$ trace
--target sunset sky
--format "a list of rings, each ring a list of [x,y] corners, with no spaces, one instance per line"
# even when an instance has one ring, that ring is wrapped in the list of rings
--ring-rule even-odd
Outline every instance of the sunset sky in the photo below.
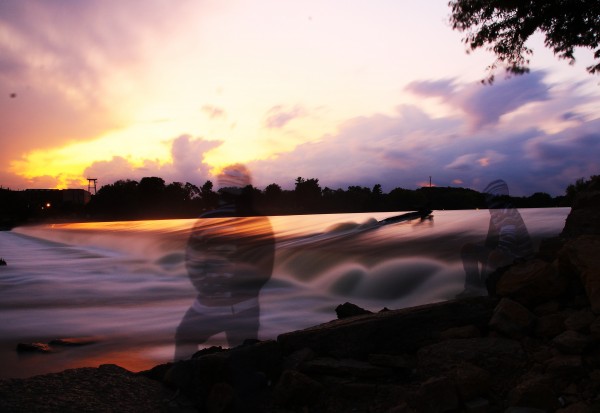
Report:
[[[538,34],[529,44],[534,50],[529,75],[506,79],[500,74],[492,87],[480,83],[494,57],[486,52],[466,54],[461,34],[450,29],[448,0],[301,0],[126,0],[114,2],[99,0],[1,0],[0,13],[0,186],[13,188],[87,188],[87,177],[98,178],[99,186],[124,178],[135,179],[150,175],[200,185],[229,163],[245,163],[253,173],[254,185],[260,188],[274,182],[291,189],[296,177],[318,178],[322,187],[372,186],[380,182],[386,192],[396,187],[414,189],[432,178],[434,185],[468,187],[481,191],[491,179],[504,178],[516,196],[542,191],[558,196],[575,179],[600,173],[600,77],[590,75],[584,70],[592,61],[592,51],[578,51],[576,65],[555,59]]]

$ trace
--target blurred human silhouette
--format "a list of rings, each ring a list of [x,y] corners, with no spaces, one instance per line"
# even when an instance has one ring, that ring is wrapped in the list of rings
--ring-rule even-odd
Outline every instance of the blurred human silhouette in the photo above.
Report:
[[[518,211],[510,204],[508,186],[504,180],[495,180],[488,184],[484,191],[486,201],[490,214],[490,221],[487,236],[484,242],[473,244],[469,243],[464,245],[461,250],[461,255],[466,276],[464,290],[459,296],[466,296],[481,295],[486,293],[485,284],[487,276],[496,269],[511,264],[516,260],[525,258],[534,254],[532,242],[524,222]]]
[[[219,208],[203,214],[194,225],[186,247],[185,263],[190,280],[197,291],[197,296],[178,326],[175,337],[175,360],[187,359],[196,352],[199,346],[214,335],[225,331],[229,347],[240,345],[247,339],[257,339],[260,322],[259,292],[271,276],[274,259],[274,240],[271,226],[267,217],[254,216],[251,196],[245,196],[245,189],[251,182],[249,171],[242,165],[233,165],[224,169],[217,179],[224,202]]]

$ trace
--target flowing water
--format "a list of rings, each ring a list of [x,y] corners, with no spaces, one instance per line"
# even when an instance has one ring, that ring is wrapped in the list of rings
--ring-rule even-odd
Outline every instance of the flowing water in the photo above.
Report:
[[[76,367],[115,363],[135,372],[173,359],[175,329],[196,296],[185,267],[185,246],[196,219],[42,225],[16,228],[9,232],[0,232],[0,255],[9,265],[0,268],[0,377],[24,377]],[[261,316],[259,339],[273,339],[283,332],[304,328],[334,319],[336,305],[349,301],[374,312],[386,307],[393,309],[452,299],[463,288],[464,276],[459,251],[464,243],[482,241],[487,233],[489,214],[486,210],[434,211],[433,218],[378,226],[377,221],[395,215],[390,213],[313,215],[269,217],[276,243],[275,264],[272,276],[260,293]],[[537,247],[541,238],[559,235],[569,210],[565,208],[525,209],[519,210]],[[69,337],[92,341],[89,345],[77,347],[56,347],[51,354],[18,353],[15,349],[19,342],[42,342]],[[218,334],[201,346],[226,345],[225,334]]]

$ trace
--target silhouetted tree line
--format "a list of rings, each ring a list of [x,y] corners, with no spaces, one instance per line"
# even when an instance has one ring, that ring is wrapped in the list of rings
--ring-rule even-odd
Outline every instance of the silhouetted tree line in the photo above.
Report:
[[[202,212],[213,209],[224,203],[235,203],[240,215],[274,215],[403,211],[427,208],[437,210],[486,208],[484,195],[471,189],[456,187],[424,187],[414,190],[396,188],[385,194],[379,184],[372,187],[350,186],[346,189],[322,188],[318,179],[298,177],[292,190],[286,190],[274,182],[263,190],[249,185],[234,194],[226,188],[216,190],[210,180],[199,187],[191,183],[173,182],[168,184],[160,177],[146,177],[139,180],[120,180],[102,187],[86,206],[67,203],[47,208],[29,205],[20,194],[27,191],[12,191],[0,188],[0,227],[6,228],[22,222],[46,219],[89,220],[124,220],[198,217]],[[564,196],[551,197],[548,193],[538,192],[526,197],[508,197],[516,208],[529,208],[570,206],[576,194],[583,189],[600,189],[600,176],[593,176],[588,180],[580,179],[568,187]]]

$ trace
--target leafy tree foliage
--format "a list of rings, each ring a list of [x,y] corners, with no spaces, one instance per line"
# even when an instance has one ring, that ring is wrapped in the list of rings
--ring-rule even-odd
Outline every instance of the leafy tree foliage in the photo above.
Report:
[[[302,206],[305,211],[313,210],[321,202],[322,191],[317,179],[315,178],[305,179],[301,177],[298,177],[295,182],[295,192],[298,204]]]
[[[538,30],[545,35],[545,46],[551,49],[558,58],[568,60],[572,65],[575,61],[574,52],[576,47],[588,48],[594,50],[595,63],[587,68],[588,73],[600,73],[600,1],[596,0],[454,0],[449,2],[452,12],[450,19],[453,28],[465,33],[464,41],[470,52],[483,47],[494,52],[497,60],[488,67],[491,73],[488,82],[492,82],[494,78],[493,71],[500,65],[506,66],[508,73],[521,74],[528,72],[529,57],[533,51],[524,44]]]
[[[222,203],[233,203],[240,215],[273,215],[399,211],[417,210],[423,208],[438,209],[469,209],[486,207],[483,194],[470,189],[451,187],[424,187],[415,190],[396,188],[387,193],[383,192],[380,183],[371,188],[359,186],[350,186],[346,189],[321,188],[317,178],[306,179],[299,176],[293,190],[286,190],[274,183],[261,190],[250,185],[232,192],[222,188],[215,192],[211,181],[206,181],[200,188],[190,183],[175,182],[167,184],[159,177],[147,177],[140,180],[122,180],[103,186],[87,205],[72,205],[62,202],[45,209],[31,204],[26,191],[12,191],[0,188],[0,230],[28,221],[53,220],[120,220],[178,218],[196,218],[205,211],[213,209]],[[600,177],[594,175],[588,180],[580,179],[568,187],[565,196],[555,197],[539,192],[527,197],[509,197],[512,204],[519,208],[529,208],[569,206],[577,193],[589,190],[600,190]]]
[[[566,198],[569,204],[573,202],[578,194],[585,191],[600,191],[600,175],[592,175],[587,181],[583,178],[578,179],[574,184],[570,184],[566,189]]]

